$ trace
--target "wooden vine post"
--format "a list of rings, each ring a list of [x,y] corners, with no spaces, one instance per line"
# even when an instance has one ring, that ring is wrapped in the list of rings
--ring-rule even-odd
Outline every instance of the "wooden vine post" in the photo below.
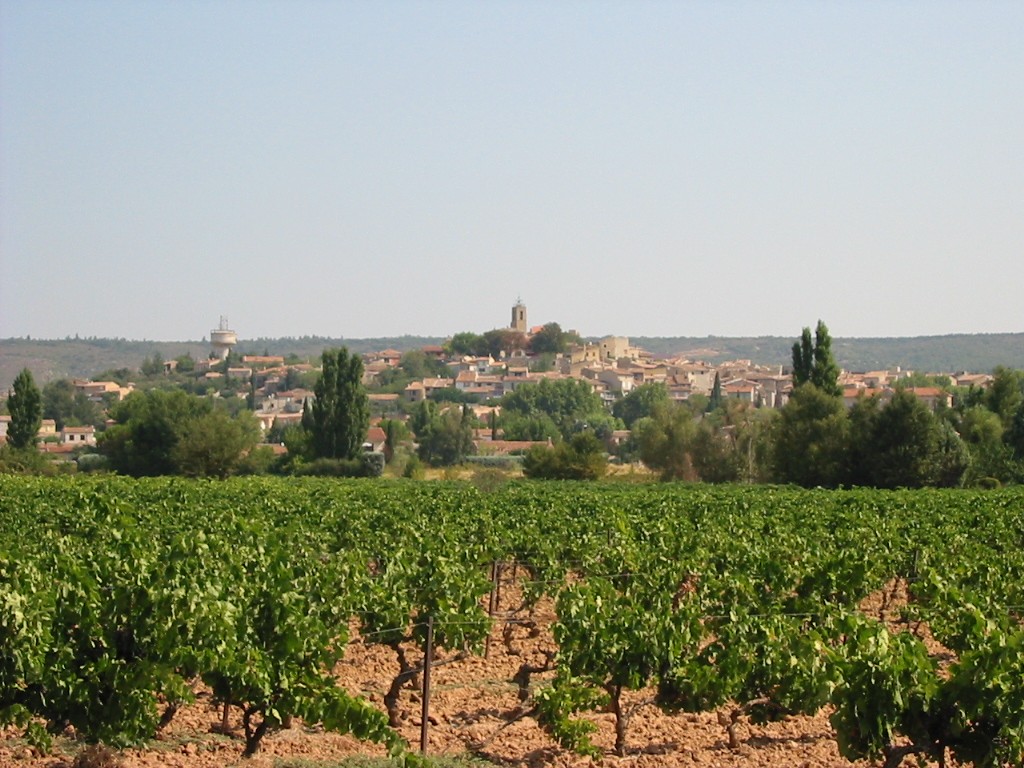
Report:
[[[429,725],[429,714],[431,687],[431,669],[433,661],[433,616],[427,616],[427,632],[422,681],[422,698],[420,748],[421,754],[425,756],[427,752]]]

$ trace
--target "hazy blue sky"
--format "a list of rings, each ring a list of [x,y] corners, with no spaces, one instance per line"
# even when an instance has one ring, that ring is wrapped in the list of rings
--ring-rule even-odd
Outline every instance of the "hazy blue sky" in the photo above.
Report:
[[[241,337],[435,335],[505,326],[517,296],[528,305],[531,325],[554,321],[587,335],[796,335],[822,317],[837,337],[1024,331],[1024,2],[551,2],[401,2],[0,0],[0,337],[110,336],[159,340],[199,339],[225,314]]]

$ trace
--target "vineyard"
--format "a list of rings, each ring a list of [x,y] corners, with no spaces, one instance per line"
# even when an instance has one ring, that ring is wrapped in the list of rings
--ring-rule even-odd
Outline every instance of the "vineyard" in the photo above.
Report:
[[[420,749],[530,765],[633,759],[635,764],[736,764],[730,756],[766,754],[788,739],[794,765],[808,739],[827,740],[837,762],[867,760],[882,765],[1024,766],[1024,491],[811,491],[786,488],[512,483],[486,492],[469,484],[259,478],[212,483],[170,479],[0,477],[0,764],[43,765],[68,742],[149,748],[197,720],[203,734],[219,731],[220,764],[279,750],[286,734],[346,734],[344,749],[415,762]],[[431,712],[456,687],[471,688],[456,707]],[[509,753],[526,726],[533,728],[528,754]],[[792,722],[813,724],[813,737],[782,730]]]

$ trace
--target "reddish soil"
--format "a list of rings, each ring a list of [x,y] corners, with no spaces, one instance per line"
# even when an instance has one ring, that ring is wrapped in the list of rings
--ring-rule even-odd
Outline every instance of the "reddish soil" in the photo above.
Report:
[[[737,731],[742,745],[733,751],[715,713],[666,715],[653,706],[642,706],[629,725],[627,757],[612,756],[614,729],[611,714],[592,715],[599,728],[593,739],[605,752],[599,761],[563,750],[529,717],[514,719],[522,710],[513,678],[523,663],[540,666],[554,646],[548,627],[553,614],[549,605],[536,611],[537,629],[521,624],[511,625],[504,639],[501,625],[493,631],[488,658],[474,656],[439,666],[433,669],[428,752],[432,755],[476,755],[495,764],[527,767],[604,765],[616,767],[691,766],[751,768],[773,766],[804,768],[846,768],[867,763],[849,763],[839,756],[826,713],[761,726],[742,723]],[[353,755],[383,755],[383,748],[295,723],[292,728],[269,733],[264,739],[261,753],[248,761],[240,757],[244,745],[237,711],[232,713],[232,734],[216,734],[221,710],[212,703],[208,691],[197,689],[197,703],[181,710],[161,738],[143,750],[128,750],[122,755],[125,768],[215,768],[232,765],[263,768],[292,764],[310,768]],[[337,671],[339,681],[352,692],[361,692],[383,709],[383,696],[398,668],[392,650],[354,639]],[[0,766],[7,768],[71,768],[73,757],[81,747],[70,739],[58,739],[50,756],[35,756],[10,729],[0,735]],[[419,745],[421,700],[416,688],[401,692],[402,733],[412,745]],[[533,674],[530,685],[542,684],[552,673]],[[505,609],[515,598],[514,589],[507,591],[501,607]],[[864,608],[877,611],[881,601],[877,598]],[[630,701],[640,701],[651,692],[638,692]]]

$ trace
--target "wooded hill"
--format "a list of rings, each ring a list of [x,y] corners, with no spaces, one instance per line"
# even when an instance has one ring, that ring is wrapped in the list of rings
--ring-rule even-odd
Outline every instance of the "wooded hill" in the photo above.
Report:
[[[843,370],[857,372],[889,369],[895,367],[924,373],[987,372],[1000,365],[1017,369],[1024,368],[1024,333],[1006,334],[961,334],[938,336],[875,338],[832,338],[832,351],[837,363]],[[712,362],[747,358],[755,363],[791,366],[792,346],[799,336],[796,332],[793,337],[723,337],[631,338],[631,343],[649,351],[657,357],[681,357]]]
[[[923,372],[989,372],[998,365],[1024,370],[1024,333],[1004,334],[964,334],[903,338],[833,338],[833,352],[839,366],[848,371],[882,370],[894,367]],[[99,338],[51,340],[16,338],[0,340],[0,391],[6,392],[21,369],[28,366],[40,384],[58,378],[92,378],[104,371],[121,368],[136,369],[156,352],[168,360],[187,353],[198,360],[209,353],[206,341],[165,342]],[[798,335],[790,337],[631,337],[631,343],[652,353],[656,357],[683,357],[715,363],[735,359],[748,359],[756,363],[790,366],[792,345]],[[294,355],[303,360],[316,361],[324,349],[344,346],[357,353],[393,348],[400,351],[441,344],[444,338],[412,336],[355,339],[308,336],[299,338],[241,339],[235,350],[242,354]]]

